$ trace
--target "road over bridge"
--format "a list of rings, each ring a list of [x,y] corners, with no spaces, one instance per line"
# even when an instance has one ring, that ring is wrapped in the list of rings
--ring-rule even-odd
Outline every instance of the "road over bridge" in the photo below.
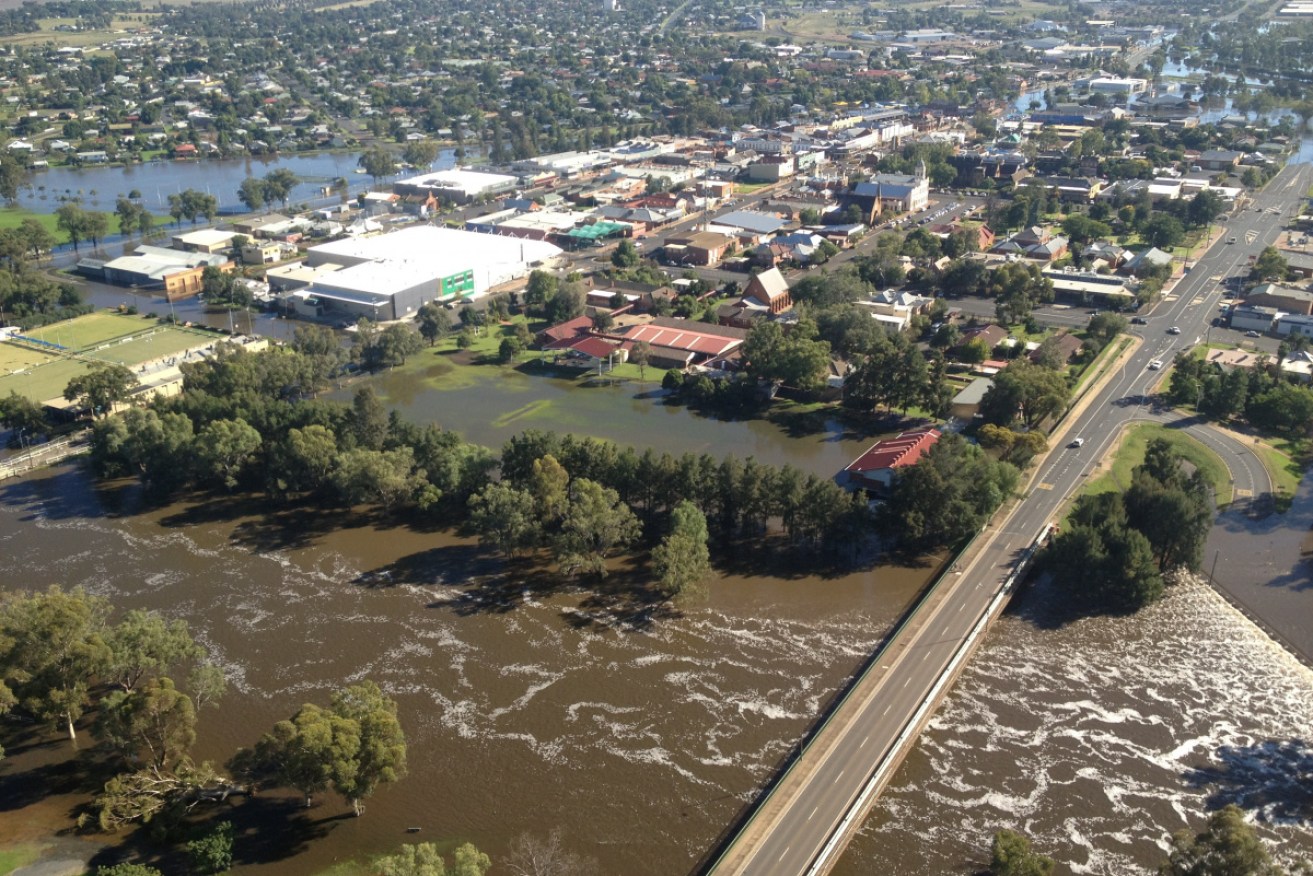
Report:
[[[1007,600],[1015,567],[1035,538],[1091,473],[1126,425],[1141,419],[1163,420],[1172,415],[1153,411],[1148,393],[1162,373],[1148,368],[1151,360],[1167,361],[1205,336],[1222,294],[1221,279],[1247,269],[1247,259],[1277,239],[1281,218],[1298,208],[1313,176],[1313,166],[1301,164],[1286,167],[1247,208],[1230,219],[1217,241],[1155,309],[1147,326],[1141,328],[1138,345],[1066,423],[1062,441],[1082,436],[1084,446],[1055,449],[1039,466],[1027,495],[993,528],[988,528],[971,549],[965,567],[946,574],[879,652],[785,773],[759,801],[739,831],[721,848],[705,872],[719,876],[793,876],[828,873],[987,626]],[[1230,467],[1238,502],[1255,502],[1271,488],[1266,473],[1241,442],[1202,423],[1184,422],[1180,425],[1219,453]]]

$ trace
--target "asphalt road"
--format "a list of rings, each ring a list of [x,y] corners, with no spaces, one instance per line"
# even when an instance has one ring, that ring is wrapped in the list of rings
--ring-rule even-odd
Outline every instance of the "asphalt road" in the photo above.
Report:
[[[913,715],[944,673],[956,651],[999,592],[1019,556],[1095,468],[1124,425],[1140,419],[1165,419],[1150,407],[1147,394],[1163,373],[1147,369],[1151,359],[1167,360],[1205,335],[1223,291],[1215,277],[1229,276],[1278,236],[1280,223],[1298,207],[1313,178],[1313,165],[1290,165],[1254,199],[1254,206],[1229,220],[1226,233],[1151,313],[1150,325],[1140,328],[1144,342],[1067,427],[1066,438],[1084,437],[1084,447],[1056,449],[1041,466],[1033,488],[966,568],[944,585],[950,589],[905,642],[880,663],[886,670],[874,689],[856,692],[807,751],[810,761],[798,764],[774,796],[785,803],[765,806],[741,836],[758,838],[756,844],[736,843],[723,857],[715,873],[776,874],[780,876],[826,872],[847,841],[830,842],[835,832],[879,766],[897,753],[898,743]],[[1255,497],[1269,489],[1265,472],[1239,442],[1200,423],[1187,428],[1224,456],[1238,489]],[[1170,326],[1179,326],[1181,334],[1167,334]],[[1265,210],[1277,206],[1280,216]]]

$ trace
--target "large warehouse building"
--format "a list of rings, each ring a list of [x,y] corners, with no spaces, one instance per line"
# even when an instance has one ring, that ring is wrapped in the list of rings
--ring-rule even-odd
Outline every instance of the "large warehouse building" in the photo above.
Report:
[[[340,264],[341,269],[320,275],[297,295],[323,315],[341,314],[352,319],[365,317],[378,322],[412,317],[424,303],[431,301],[451,302],[480,296],[493,287],[527,275],[532,269],[562,254],[561,249],[549,243],[429,226],[415,226],[384,235],[344,239],[311,248],[304,265],[309,268]]]
[[[431,194],[443,201],[465,204],[485,195],[489,196],[513,191],[519,184],[519,179],[513,176],[460,169],[448,169],[396,181],[393,185],[393,193],[403,196],[415,195],[426,196]]]

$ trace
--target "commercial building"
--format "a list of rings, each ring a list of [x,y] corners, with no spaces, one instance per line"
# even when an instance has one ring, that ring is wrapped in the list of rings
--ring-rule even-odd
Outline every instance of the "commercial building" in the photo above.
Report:
[[[339,265],[341,269],[317,276],[298,296],[304,299],[314,298],[319,316],[339,314],[349,319],[394,320],[413,316],[423,304],[433,300],[447,302],[480,296],[491,288],[527,275],[530,270],[563,253],[561,249],[545,242],[429,226],[415,226],[388,234],[339,240],[309,249],[305,268]]]
[[[140,245],[129,255],[104,262],[86,258],[78,263],[78,272],[101,279],[110,284],[163,292],[171,301],[201,292],[203,271],[208,267],[218,267],[230,271],[233,267],[226,256],[206,253],[196,253],[145,245]]]
[[[443,201],[465,204],[484,196],[490,196],[514,190],[519,184],[518,178],[513,176],[460,169],[448,169],[396,181],[393,185],[393,194],[403,197],[431,195]]]

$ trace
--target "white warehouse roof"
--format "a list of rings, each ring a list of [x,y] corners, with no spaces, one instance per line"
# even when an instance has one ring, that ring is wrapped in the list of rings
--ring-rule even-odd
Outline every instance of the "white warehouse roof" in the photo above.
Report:
[[[515,185],[519,179],[513,176],[458,169],[449,169],[400,180],[394,184],[398,186],[409,186],[459,192],[468,197],[473,197],[490,190]]]

